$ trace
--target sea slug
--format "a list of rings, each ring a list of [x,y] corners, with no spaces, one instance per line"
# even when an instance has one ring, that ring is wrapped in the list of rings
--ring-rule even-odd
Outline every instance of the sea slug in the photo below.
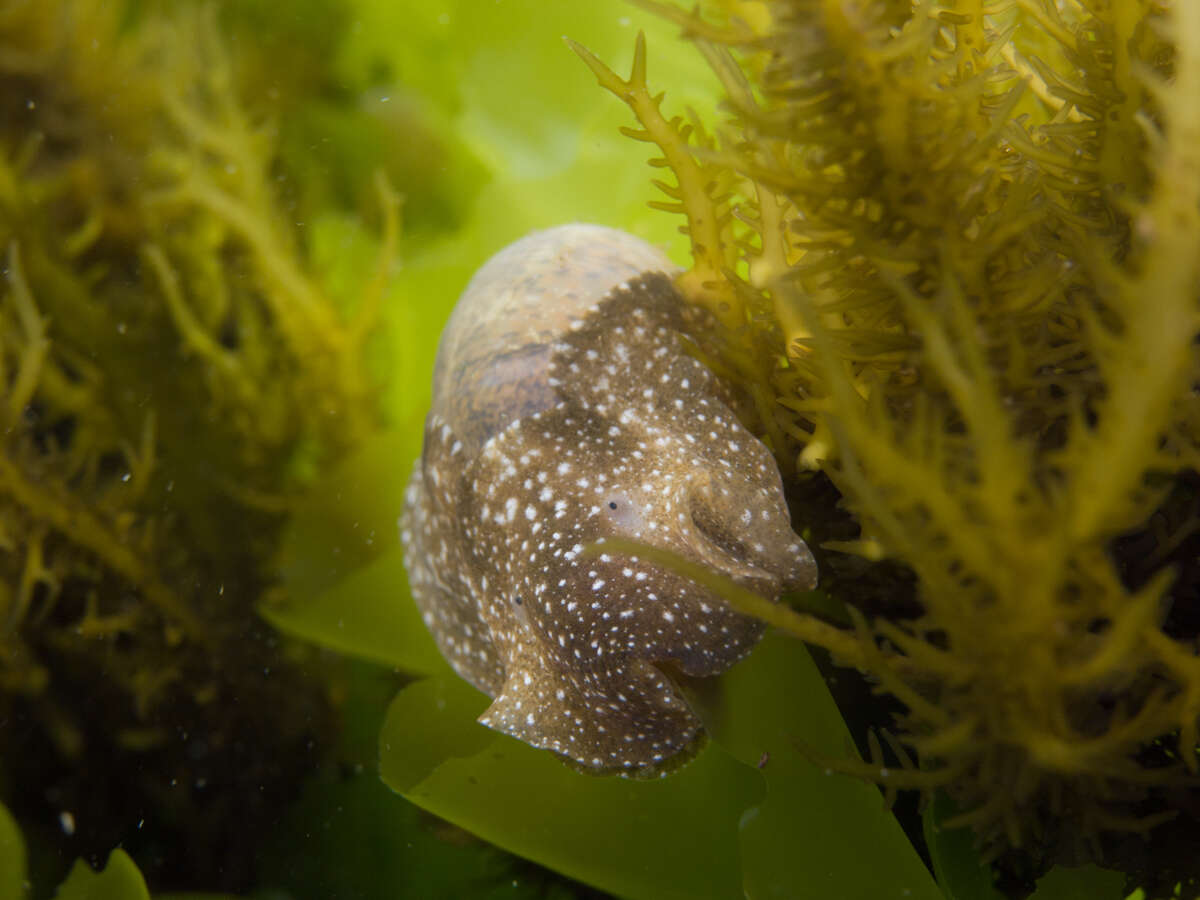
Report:
[[[696,746],[703,726],[675,685],[674,676],[715,676],[746,655],[762,635],[763,625],[734,611],[714,593],[675,573],[628,556],[584,554],[586,545],[616,535],[669,549],[735,579],[766,597],[816,586],[816,565],[806,544],[792,532],[779,473],[771,453],[737,420],[735,392],[685,350],[684,338],[698,344],[707,314],[683,301],[672,285],[670,261],[649,245],[623,232],[591,225],[569,225],[530,235],[498,253],[474,276],[452,314],[440,343],[423,451],[409,486],[401,528],[412,592],[444,656],[459,674],[495,699],[479,721],[535,746],[558,752],[591,771],[647,772]]]

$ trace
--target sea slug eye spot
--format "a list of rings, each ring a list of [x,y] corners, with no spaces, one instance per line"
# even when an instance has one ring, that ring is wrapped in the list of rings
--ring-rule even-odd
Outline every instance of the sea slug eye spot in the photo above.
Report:
[[[630,497],[623,493],[618,493],[610,498],[601,510],[619,533],[629,536],[633,536],[643,533],[648,526],[648,522],[642,511]]]
[[[516,595],[513,599],[514,605],[521,606],[523,603],[523,599],[520,595]]]

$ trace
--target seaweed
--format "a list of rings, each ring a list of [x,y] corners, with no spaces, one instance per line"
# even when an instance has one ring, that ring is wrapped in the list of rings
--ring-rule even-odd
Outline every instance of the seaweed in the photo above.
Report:
[[[827,558],[848,554],[900,564],[915,577],[915,610],[897,615],[857,596],[852,579],[834,581],[855,622],[846,629],[785,608],[763,614],[861,671],[901,703],[888,767],[877,735],[871,762],[822,759],[828,765],[896,787],[948,792],[961,812],[946,825],[972,825],[988,856],[1023,850],[1038,870],[1052,860],[1101,859],[1117,834],[1145,833],[1193,805],[1200,780],[1200,691],[1194,549],[1200,250],[1200,13],[1194,4],[1058,2],[711,2],[692,12],[645,0],[640,4],[678,23],[722,81],[726,116],[716,127],[667,115],[648,82],[644,39],[626,79],[576,45],[602,86],[631,106],[641,126],[630,136],[656,144],[676,183],[656,181],[692,243],[694,264],[678,281],[683,292],[721,317],[729,370],[757,397],[758,429],[772,446],[806,515],[838,518],[838,509],[809,502],[827,477],[859,531],[824,543]]]
[[[267,64],[219,37],[215,8],[135,6],[91,0],[0,3],[0,384],[0,709],[5,798],[23,818],[48,823],[69,816],[56,839],[65,858],[138,845],[137,822],[152,819],[151,881],[230,888],[245,884],[254,864],[254,842],[244,838],[273,817],[334,732],[336,672],[314,652],[280,638],[257,618],[256,604],[280,592],[274,557],[287,516],[317,476],[378,427],[380,373],[368,365],[387,276],[381,265],[341,296],[328,292],[314,271],[304,234],[289,213],[288,173],[280,167],[278,109],[248,81]],[[380,259],[391,260],[396,236],[396,199],[380,179],[375,194],[384,221]]]

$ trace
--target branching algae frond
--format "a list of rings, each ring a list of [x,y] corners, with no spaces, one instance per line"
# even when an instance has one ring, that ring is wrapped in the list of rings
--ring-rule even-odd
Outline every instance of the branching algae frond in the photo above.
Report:
[[[1197,783],[1200,681],[1195,590],[1174,590],[1178,563],[1195,569],[1195,554],[1178,557],[1195,513],[1156,535],[1153,516],[1173,487],[1176,511],[1196,492],[1181,479],[1197,469],[1200,275],[1200,5],[1188,2],[834,2],[711,3],[694,13],[644,2],[680,24],[724,84],[728,119],[711,139],[664,115],[647,82],[643,42],[628,80],[580,50],[602,84],[630,105],[677,181],[659,184],[686,219],[696,261],[680,287],[721,314],[740,378],[766,398],[763,429],[784,464],[828,472],[861,525],[861,538],[835,548],[903,562],[916,573],[921,614],[913,619],[864,618],[846,632],[795,614],[780,623],[864,670],[907,706],[899,737],[920,756],[920,769],[889,773],[898,786],[949,789],[991,847],[1064,844],[1122,830],[1143,831],[1171,815]],[[1152,564],[1115,554],[1115,538],[1134,532],[1150,536]],[[879,766],[843,766],[879,778]]]
[[[135,26],[121,25],[122,5],[95,0],[0,3],[0,384],[0,718],[39,725],[2,730],[9,783],[33,785],[34,800],[73,810],[81,824],[77,850],[108,849],[149,808],[191,835],[186,860],[160,860],[179,879],[192,867],[237,883],[237,861],[206,859],[202,834],[227,840],[231,820],[250,826],[273,790],[307,766],[310,742],[330,721],[322,690],[304,682],[254,616],[254,605],[271,586],[270,561],[288,505],[318,469],[375,426],[374,388],[361,360],[383,283],[367,288],[358,304],[336,304],[309,274],[294,226],[283,208],[270,110],[245,103],[238,65],[218,40],[212,17],[181,11],[170,20],[148,13]],[[115,798],[78,774],[86,770],[123,788]]]

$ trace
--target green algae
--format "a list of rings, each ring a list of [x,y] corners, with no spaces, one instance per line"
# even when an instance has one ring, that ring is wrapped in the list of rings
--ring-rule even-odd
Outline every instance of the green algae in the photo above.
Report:
[[[1147,831],[1174,815],[1197,783],[1200,661],[1195,652],[1194,548],[1172,556],[1191,530],[1194,512],[1171,530],[1152,525],[1172,491],[1194,499],[1195,441],[1200,220],[1196,90],[1200,89],[1200,22],[1192,5],[1144,3],[832,3],[706,3],[693,13],[653,1],[641,4],[679,24],[725,85],[725,118],[715,124],[670,115],[648,80],[644,42],[627,79],[577,47],[602,86],[631,106],[642,127],[631,136],[656,144],[675,183],[656,181],[692,242],[694,261],[679,287],[722,317],[731,367],[759,398],[759,426],[801,496],[827,476],[861,526],[857,537],[830,542],[825,549],[900,562],[915,574],[917,611],[897,618],[865,606],[850,631],[799,615],[788,629],[862,670],[905,705],[896,734],[921,769],[889,774],[889,784],[950,791],[991,854],[1019,847],[1035,854],[1102,855],[1105,834]],[[1159,561],[1133,579],[1116,537],[1139,534]],[[879,779],[883,759],[829,764]],[[838,585],[848,606],[862,605],[853,584]]]
[[[160,825],[151,841],[166,840],[149,875],[157,883],[244,884],[254,861],[253,847],[223,848],[232,819],[249,827],[268,818],[334,730],[329,665],[261,625],[254,605],[278,589],[274,554],[286,515],[322,471],[377,427],[380,371],[368,365],[384,282],[377,262],[341,295],[330,292],[313,265],[310,248],[287,204],[296,194],[280,165],[278,107],[251,86],[254,52],[234,51],[211,8],[58,1],[0,4],[0,375],[4,385],[0,450],[0,717],[12,724],[0,734],[5,762],[3,794],[20,816],[49,821],[68,809],[79,827],[47,838],[74,854],[106,852],[120,840],[139,852],[138,821],[149,818]],[[395,240],[395,200],[381,180],[374,199],[384,247]]]

